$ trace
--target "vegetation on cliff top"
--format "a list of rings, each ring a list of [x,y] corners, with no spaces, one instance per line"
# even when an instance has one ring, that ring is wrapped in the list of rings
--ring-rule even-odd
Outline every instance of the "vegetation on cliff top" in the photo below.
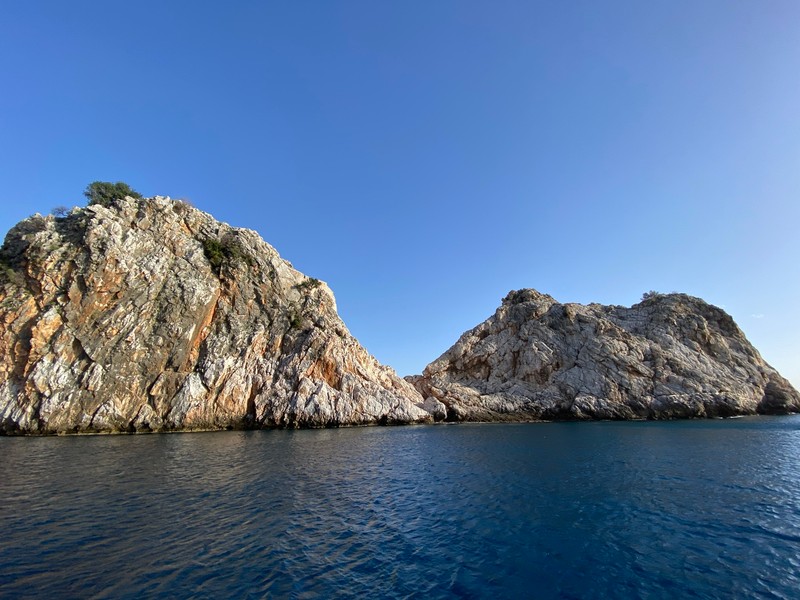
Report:
[[[142,195],[135,191],[127,184],[123,182],[112,183],[107,182],[96,181],[89,184],[83,194],[89,199],[89,205],[98,204],[104,206],[109,206],[114,200],[123,198],[129,196],[137,199],[141,199]]]

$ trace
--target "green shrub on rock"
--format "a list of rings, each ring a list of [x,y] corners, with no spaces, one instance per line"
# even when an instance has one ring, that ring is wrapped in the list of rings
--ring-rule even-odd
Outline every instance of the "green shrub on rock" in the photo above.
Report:
[[[321,280],[312,277],[305,280],[296,286],[299,290],[304,291],[309,291],[315,289],[321,285]]]
[[[143,196],[134,190],[127,184],[123,182],[118,182],[114,183],[95,181],[88,185],[83,194],[89,199],[89,205],[95,205],[108,206],[115,200],[129,196],[140,200]]]
[[[203,241],[204,252],[211,265],[214,270],[219,270],[225,258],[223,247],[219,240],[212,238],[210,238]]]
[[[243,261],[249,265],[253,265],[253,259],[247,252],[239,239],[234,235],[227,234],[220,239],[214,238],[208,238],[202,241],[205,254],[214,271],[219,274],[222,266],[226,261],[233,263]]]

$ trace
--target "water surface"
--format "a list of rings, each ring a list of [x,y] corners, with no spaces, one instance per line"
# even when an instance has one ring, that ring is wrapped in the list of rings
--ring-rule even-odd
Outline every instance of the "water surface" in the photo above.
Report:
[[[800,587],[800,416],[685,422],[505,424],[89,437],[0,438],[0,597],[159,598],[248,597],[541,598],[798,598]]]

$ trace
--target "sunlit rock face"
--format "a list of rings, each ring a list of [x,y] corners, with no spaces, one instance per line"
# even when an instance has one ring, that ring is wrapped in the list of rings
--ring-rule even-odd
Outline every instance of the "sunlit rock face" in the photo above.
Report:
[[[0,257],[0,432],[70,432],[324,426],[422,422],[432,420],[419,393],[389,368],[381,365],[352,337],[338,316],[329,286],[297,271],[253,231],[233,228],[183,202],[158,197],[140,200],[131,198],[75,210],[64,218],[33,216],[8,232]]]
[[[426,398],[427,407],[438,407],[437,417],[452,420],[591,419],[664,419],[800,412],[800,397],[795,389],[760,357],[727,312],[685,294],[653,294],[630,308],[618,306],[563,304],[532,289],[510,292],[492,317],[461,336],[456,344],[426,368],[422,376],[408,378]]]

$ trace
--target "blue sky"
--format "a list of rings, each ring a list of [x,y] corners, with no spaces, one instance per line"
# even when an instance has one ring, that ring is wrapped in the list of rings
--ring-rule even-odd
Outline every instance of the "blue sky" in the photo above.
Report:
[[[5,0],[0,21],[0,229],[57,205],[83,204],[82,191],[91,180],[125,181],[143,194],[182,197],[230,224],[255,229],[302,272],[329,282],[349,330],[377,357],[403,375],[419,372],[467,330],[491,315],[508,290],[531,286],[564,302],[634,304],[647,290],[689,292],[727,309],[767,360],[800,387],[800,262],[797,247],[800,213],[800,5],[796,1],[508,2],[308,2],[46,2]]]

